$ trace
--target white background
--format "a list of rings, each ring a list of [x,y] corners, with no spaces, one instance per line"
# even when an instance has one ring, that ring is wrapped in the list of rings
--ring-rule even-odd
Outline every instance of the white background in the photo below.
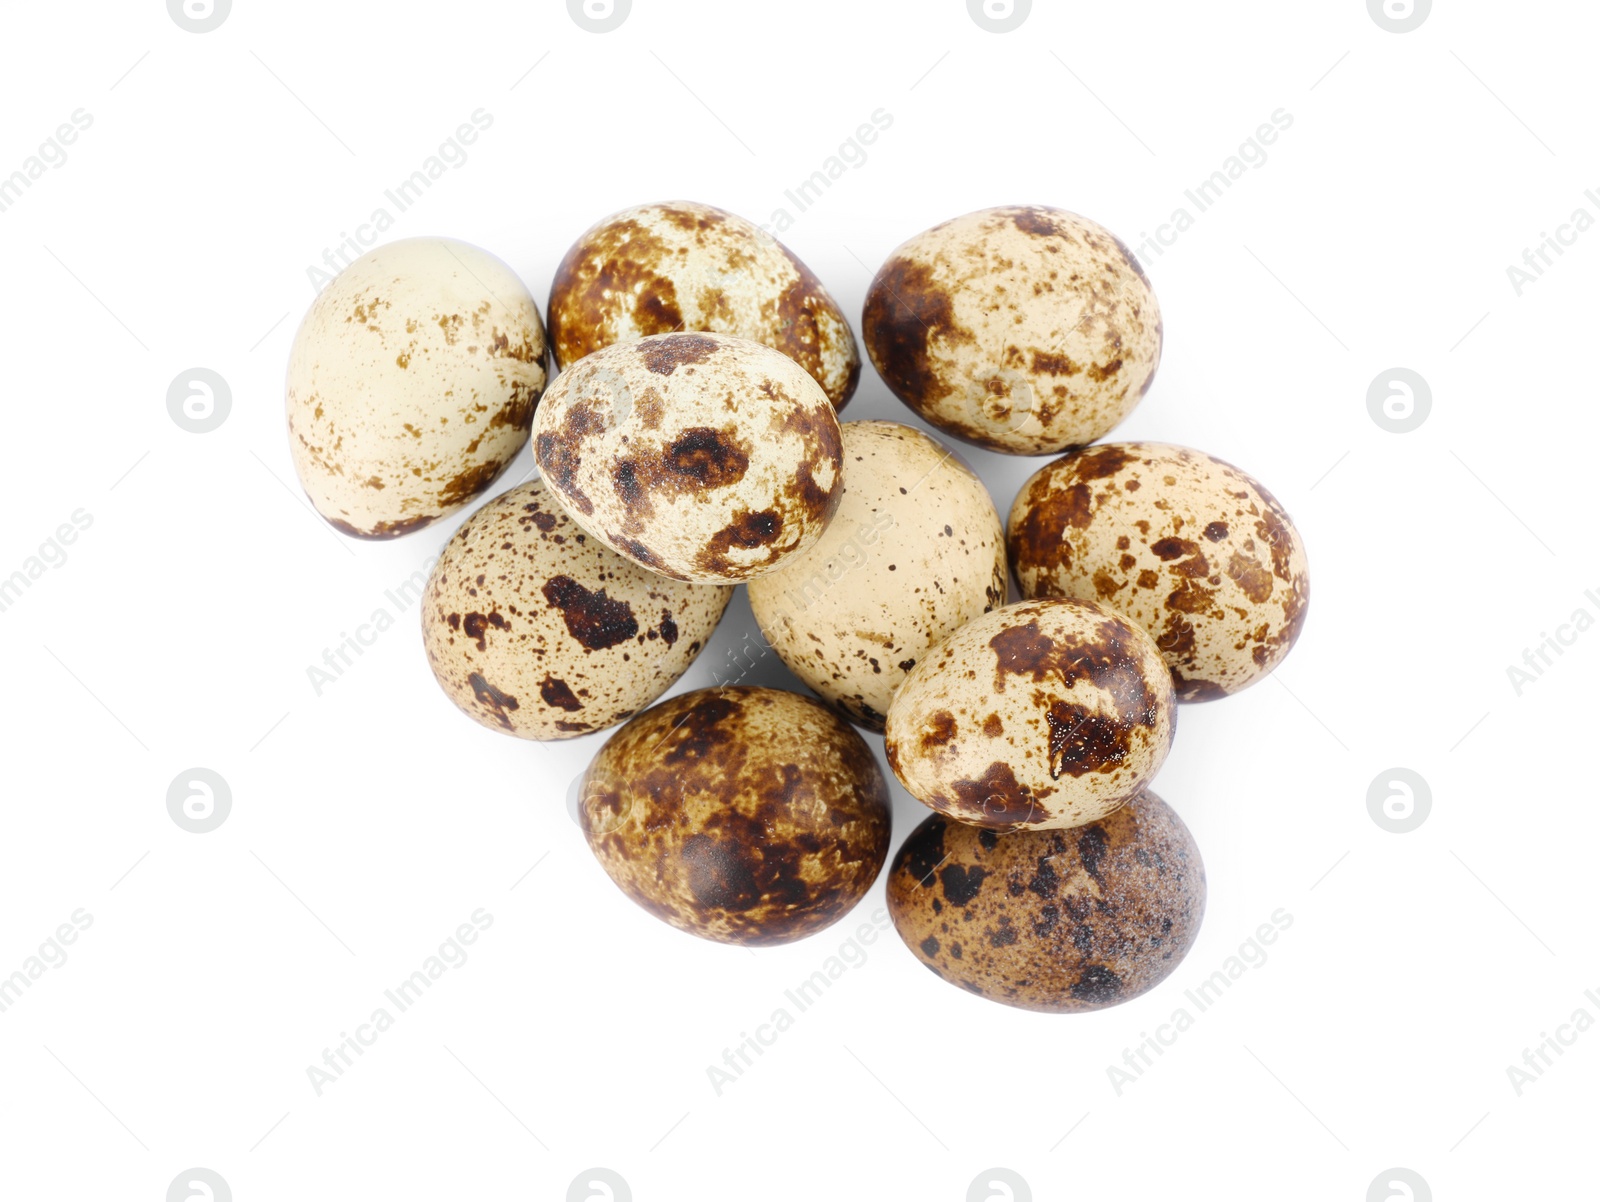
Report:
[[[588,33],[556,1],[443,4],[239,0],[214,33],[186,33],[157,1],[7,5],[0,75],[0,176],[20,167],[80,107],[94,123],[0,218],[7,387],[0,577],[20,568],[80,508],[93,523],[0,619],[6,786],[0,842],[0,977],[18,969],[80,908],[94,923],[0,1018],[0,1196],[159,1201],[183,1168],[214,1169],[240,1199],[562,1199],[580,1169],[609,1166],[639,1198],[963,1198],[980,1169],[1009,1167],[1036,1197],[1362,1199],[1383,1169],[1411,1168],[1439,1199],[1590,1196],[1600,1030],[1587,1031],[1518,1096],[1506,1070],[1581,1007],[1600,1020],[1594,895],[1593,679],[1600,633],[1586,632],[1518,696],[1506,669],[1581,606],[1596,616],[1593,353],[1600,232],[1587,232],[1519,297],[1505,271],[1600,187],[1593,133],[1593,5],[1441,0],[1415,33],[1383,31],[1361,1],[1037,5],[1017,32],[985,32],[957,0],[814,0],[792,6],[641,0],[616,32]],[[1291,510],[1309,546],[1314,595],[1303,639],[1275,677],[1228,701],[1187,708],[1157,790],[1186,818],[1205,856],[1211,897],[1198,944],[1166,985],[1126,1006],[1081,1017],[1023,1014],[942,985],[887,933],[721,1097],[706,1072],[882,906],[882,881],[849,919],[806,942],[760,953],[695,941],[633,908],[590,858],[563,796],[603,736],[543,747],[496,736],[457,713],[431,679],[409,609],[385,597],[443,544],[454,522],[389,545],[343,540],[310,513],[293,480],[281,409],[286,349],[314,293],[306,271],[480,107],[494,125],[387,235],[450,234],[504,257],[543,302],[562,252],[592,221],[632,203],[686,196],[766,222],[781,205],[796,219],[783,235],[856,321],[871,272],[897,243],[941,219],[997,203],[1051,203],[1093,216],[1136,245],[1280,107],[1294,124],[1149,270],[1165,313],[1166,354],[1154,388],[1117,435],[1193,444],[1254,472]],[[305,1071],[481,907],[494,918],[469,955],[319,1097]],[[1243,978],[1119,1095],[1106,1072],[1281,907],[1294,923]],[[233,811],[212,834],[182,831],[165,810],[169,782],[198,765],[227,779]],[[198,365],[228,380],[233,410],[214,433],[189,434],[167,415],[168,384]],[[1368,384],[1397,365],[1428,380],[1433,410],[1414,433],[1387,433],[1367,413]],[[1422,774],[1433,810],[1414,833],[1393,835],[1368,816],[1368,785],[1396,765]],[[894,124],[806,213],[784,199],[880,107]],[[319,697],[306,668],[381,607],[397,622]],[[728,678],[753,625],[742,594],[681,690]],[[1037,461],[965,449],[1003,512]],[[846,417],[914,420],[868,367]],[[925,812],[895,786],[895,845]],[[744,679],[791,682],[769,654]]]

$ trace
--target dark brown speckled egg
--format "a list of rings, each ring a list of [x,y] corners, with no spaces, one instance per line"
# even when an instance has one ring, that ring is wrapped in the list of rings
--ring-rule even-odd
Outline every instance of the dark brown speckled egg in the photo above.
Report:
[[[849,322],[817,277],[781,243],[750,221],[703,203],[675,201],[637,206],[608,216],[584,233],[562,259],[552,285],[549,307],[550,341],[562,370],[597,350],[613,344],[676,331],[724,333],[762,343],[794,359],[819,383],[837,409],[843,409],[859,379],[860,357]]]
[[[1190,448],[1156,443],[1103,443],[1069,454],[1039,469],[1018,492],[1009,519],[1009,551],[1019,585],[1025,597],[1068,597],[1101,602],[1141,625],[1156,641],[1170,669],[1179,701],[1205,701],[1236,693],[1266,676],[1287,656],[1303,628],[1309,597],[1309,572],[1304,544],[1286,511],[1260,482],[1224,461]]]
[[[427,584],[422,604],[422,628],[428,660],[442,689],[461,710],[484,726],[524,738],[555,741],[602,730],[635,715],[675,683],[710,639],[731,596],[732,588],[685,584],[648,572],[606,548],[579,528],[555,502],[543,481],[536,478],[496,498],[469,518],[445,546]]]
[[[783,944],[814,934],[844,916],[865,895],[885,861],[891,829],[887,785],[862,736],[820,702],[787,691],[753,687],[703,689],[672,698],[635,717],[612,736],[593,761],[581,784],[579,820],[589,845],[607,874],[641,907],[672,926],[712,941],[751,945]]]
[[[1188,953],[1198,934],[1206,903],[1206,880],[1200,853],[1183,821],[1157,796],[1147,791],[1105,819],[1076,829],[997,832],[952,822],[938,814],[927,819],[909,837],[896,856],[885,890],[891,918],[905,943],[935,975],[982,997],[1025,1009],[1057,1013],[1101,1009],[1133,999],[1166,979]]]
[[[581,527],[642,567],[676,579],[708,583],[739,583],[773,570],[818,539],[840,503],[842,456],[840,427],[827,394],[801,366],[777,350],[743,339],[708,332],[659,335],[601,348],[565,370],[544,397],[534,425],[535,458],[554,495]]]
[[[914,798],[962,822],[998,829],[1077,827],[1100,819],[1139,794],[1154,778],[1172,746],[1175,712],[1173,685],[1155,641],[1136,624],[1093,602],[1046,598],[1001,608],[970,621],[920,659],[895,694],[885,722],[885,748],[889,765]]]
[[[873,279],[863,309],[863,338],[873,363],[890,389],[917,413],[947,433],[992,450],[1028,455],[1059,452],[1101,438],[1133,410],[1150,386],[1162,352],[1162,322],[1156,298],[1136,258],[1111,232],[1087,218],[1046,206],[1006,206],[956,217],[913,237],[893,251]]]

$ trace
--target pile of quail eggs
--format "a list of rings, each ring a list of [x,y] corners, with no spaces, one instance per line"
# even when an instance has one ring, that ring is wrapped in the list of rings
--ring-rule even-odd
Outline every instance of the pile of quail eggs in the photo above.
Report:
[[[1150,389],[1162,352],[1162,317],[1149,281],[1123,243],[1096,223],[1057,208],[1006,206],[955,218],[903,242],[877,271],[861,326],[870,362],[897,397],[942,434],[997,451],[1052,458],[1021,487],[1004,528],[986,488],[949,445],[908,424],[838,419],[860,380],[861,358],[850,322],[810,269],[753,223],[707,205],[675,201],[623,210],[583,233],[559,265],[543,325],[536,301],[507,265],[467,243],[424,237],[381,246],[351,265],[319,295],[294,340],[286,387],[290,446],[301,482],[320,514],[348,536],[384,540],[424,528],[486,494],[530,438],[540,475],[482,504],[444,546],[422,600],[423,647],[440,686],[461,711],[492,732],[557,741],[615,727],[580,782],[579,823],[600,867],[643,910],[694,936],[747,945],[786,944],[845,916],[877,880],[890,851],[890,789],[862,731],[883,736],[887,765],[929,814],[895,853],[886,887],[890,916],[911,953],[944,981],[1007,1005],[1057,1012],[1104,1008],[1147,992],[1172,972],[1196,940],[1207,897],[1202,858],[1184,822],[1151,788],[1172,743],[1178,704],[1223,698],[1265,677],[1296,642],[1309,600],[1306,554],[1288,514],[1252,476],[1202,451],[1165,444],[1100,442]],[[711,687],[657,702],[704,649],[739,583],[768,644],[812,695],[765,687]]]

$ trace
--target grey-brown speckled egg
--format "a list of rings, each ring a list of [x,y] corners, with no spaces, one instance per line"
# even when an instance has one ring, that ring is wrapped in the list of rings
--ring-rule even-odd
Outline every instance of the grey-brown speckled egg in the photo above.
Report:
[[[767,641],[801,680],[856,721],[880,732],[894,691],[928,650],[968,621],[1004,603],[1008,583],[1003,534],[991,500],[982,482],[945,447],[911,427],[882,420],[843,423],[843,498],[834,519],[818,542],[749,585],[750,605]]]
[[[561,369],[604,346],[676,331],[726,333],[770,346],[795,360],[815,379],[838,409],[848,401],[859,379],[860,357],[848,320],[814,274],[776,239],[746,219],[702,203],[677,201],[633,207],[605,218],[578,238],[558,268],[550,295],[549,320],[552,346]]]
[[[900,245],[880,268],[867,293],[862,332],[872,362],[893,392],[926,419],[948,433],[993,450],[1024,454],[1054,453],[1101,438],[1131,412],[1152,383],[1162,348],[1162,325],[1157,300],[1137,260],[1116,237],[1093,221],[1062,210],[1035,205],[986,209],[942,223]]]
[[[1134,797],[1154,776],[1170,749],[1176,706],[1169,673],[1153,640],[1139,626],[1092,602],[1049,599],[1019,603],[981,616],[957,631],[918,663],[893,698],[885,725],[888,762],[913,797],[961,822],[998,829],[1075,827],[1100,819]]]
[[[600,730],[629,718],[656,699],[680,677],[708,641],[733,593],[731,587],[690,585],[647,572],[591,539],[555,504],[542,480],[535,479],[496,498],[470,517],[445,546],[427,584],[422,605],[423,638],[429,662],[440,685],[459,708],[484,726],[530,739],[562,739]]]
[[[1024,597],[1061,596],[1100,601],[1137,622],[1154,637],[1171,670],[1179,701],[1204,701],[1236,692],[1268,674],[1287,654],[1301,631],[1309,599],[1309,574],[1304,546],[1288,515],[1271,494],[1249,475],[1202,452],[1152,442],[1092,446],[1042,467],[1019,491],[1009,518],[1009,543],[1013,567]]]
[[[789,943],[827,927],[847,913],[870,888],[886,858],[891,823],[887,784],[864,740],[844,720],[813,699],[773,688],[731,687],[696,691],[669,699],[633,719],[605,743],[581,782],[579,820],[587,841],[606,873],[638,905],[676,928],[719,942],[758,945]]]
[[[663,334],[598,350],[559,375],[540,407],[535,424],[535,457],[555,496],[584,529],[646,568],[681,580],[739,583],[770,571],[818,539],[839,502],[841,443],[836,413],[818,384],[791,359],[763,345],[723,334]]]
[[[1199,850],[1182,820],[1155,794],[1145,791],[1113,814],[1079,829],[1000,832],[967,826],[934,814],[913,831],[896,856],[885,886],[889,912],[899,934],[916,956],[940,978],[987,999],[1029,1010],[1062,1013],[1101,1009],[1131,1000],[1165,980],[1186,956],[1198,936],[1206,905],[1206,878]]]
[[[483,493],[527,442],[534,411],[546,383],[544,331],[537,308],[526,287],[508,266],[475,246],[443,238],[413,238],[378,247],[351,264],[323,289],[302,322],[291,350],[286,393],[291,454],[301,483],[319,513],[345,534],[372,539],[390,539],[421,528]]]

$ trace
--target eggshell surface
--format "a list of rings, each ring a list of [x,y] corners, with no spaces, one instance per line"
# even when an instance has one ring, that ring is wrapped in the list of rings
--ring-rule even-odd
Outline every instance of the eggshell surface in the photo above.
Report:
[[[840,500],[842,440],[833,408],[819,386],[794,361],[761,344],[722,335],[698,333],[661,335],[600,349],[561,374],[546,395],[535,422],[535,457],[555,496],[579,525],[613,549],[652,571],[683,580],[739,583],[771,570],[818,539]]]
[[[708,205],[678,201],[634,207],[609,216],[584,233],[567,253],[557,271],[549,303],[550,336],[557,360],[562,369],[603,347],[652,335],[679,331],[729,334],[773,347],[804,367],[839,409],[848,401],[859,379],[860,355],[847,318],[814,274],[782,244],[750,221]]]
[[[985,209],[942,223],[912,238],[892,252],[869,287],[863,314],[863,335],[871,360],[891,390],[922,417],[952,435],[994,450],[1024,454],[1053,453],[1103,437],[1132,410],[1151,385],[1161,355],[1162,325],[1157,300],[1137,260],[1115,236],[1093,221],[1065,211],[1036,205]]]
[[[817,542],[749,585],[750,604],[764,635],[792,672],[826,700],[863,725],[881,732],[893,693],[928,650],[966,622],[1004,603],[1008,585],[1003,534],[991,500],[982,482],[945,447],[911,427],[881,420],[843,423],[843,497],[834,519]]]
[[[1309,570],[1303,542],[1285,510],[1258,481],[1222,460],[1188,448],[1154,443],[1111,443],[1087,448],[1042,467],[1020,490],[1010,513],[1008,539],[1013,567],[1024,597],[1062,596],[1102,602],[1140,624],[1155,639],[1169,667],[1180,701],[1205,701],[1238,692],[1274,670],[1300,635],[1309,601]]]
[[[483,493],[527,442],[534,411],[546,383],[544,331],[536,305],[520,279],[502,262],[472,245],[443,238],[414,238],[379,247],[349,265],[321,292],[301,324],[291,350],[286,395],[290,447],[298,477],[317,511],[343,533],[369,539],[389,539],[424,527]]]
[[[815,700],[775,689],[730,686],[678,695],[641,714],[615,733],[596,756],[581,784],[579,818],[585,837],[604,870],[633,901],[666,923],[703,938],[726,943],[768,945],[792,942],[827,927],[852,909],[875,880],[887,854],[891,818],[886,782],[864,740],[842,719]]]
[[[888,762],[912,796],[961,822],[998,829],[1070,828],[1099,820],[1135,796],[1154,776],[1170,749],[1176,708],[1171,681],[1154,641],[1139,627],[1096,603],[1041,599],[998,609],[968,623],[919,662],[897,692],[888,712],[885,737]]]
[[[530,739],[557,740],[601,730],[633,716],[675,683],[709,640],[732,594],[732,588],[690,585],[647,572],[588,537],[551,498],[543,481],[535,479],[496,498],[469,518],[446,545],[425,589],[422,608],[424,642],[430,665],[443,690],[462,711],[486,727]]]
[[[1206,877],[1199,850],[1183,821],[1155,794],[1145,791],[1113,814],[1076,830],[991,831],[931,816],[913,831],[895,857],[886,885],[887,906],[898,933],[921,962],[943,980],[988,999],[1028,1010],[1063,1013],[1101,1009],[1132,1000],[1171,975],[1196,941],[1206,906]]]

